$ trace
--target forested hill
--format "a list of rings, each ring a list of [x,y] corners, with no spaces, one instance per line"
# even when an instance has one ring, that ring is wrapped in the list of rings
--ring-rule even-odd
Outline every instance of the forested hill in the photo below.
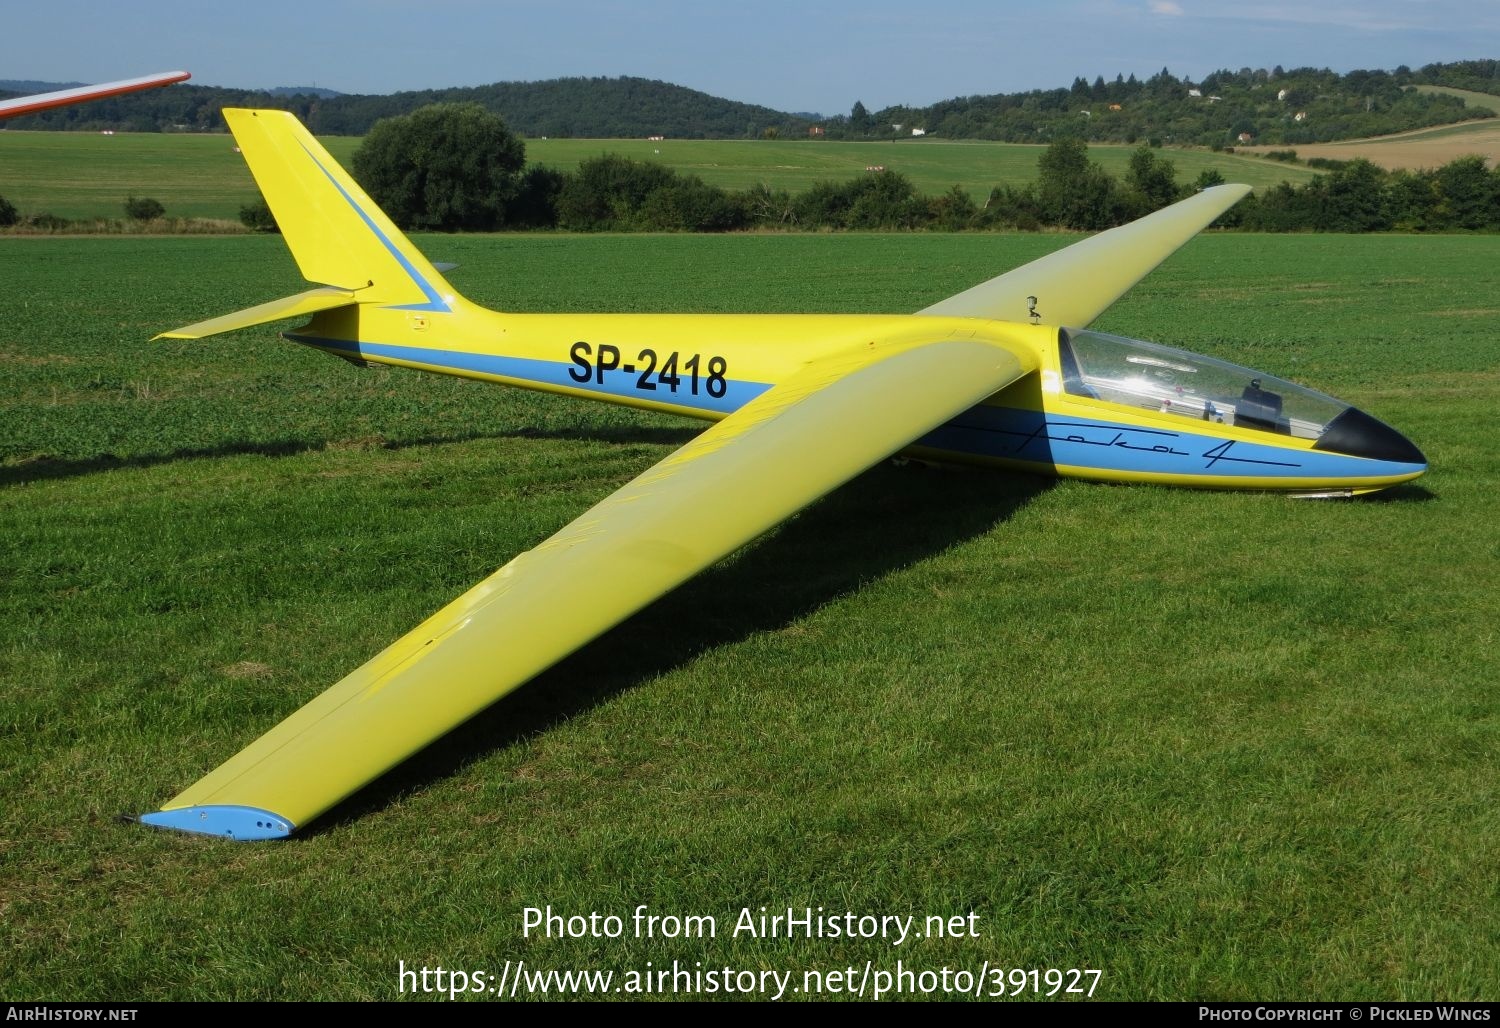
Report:
[[[831,139],[909,135],[914,127],[945,138],[974,138],[1033,143],[1074,135],[1091,142],[1133,143],[1146,140],[1215,147],[1249,143],[1290,145],[1369,137],[1495,115],[1487,108],[1466,106],[1462,98],[1422,89],[1431,85],[1500,95],[1500,61],[1484,60],[1428,65],[1415,71],[1403,66],[1392,72],[1355,70],[1344,75],[1316,68],[1219,70],[1197,81],[1176,77],[1167,68],[1145,80],[1117,75],[1114,80],[1075,78],[1071,87],[1011,94],[956,98],[924,107],[894,107],[870,113],[857,103],[849,115],[833,119],[825,128]]]
[[[1164,69],[1153,77],[1076,78],[1068,88],[954,98],[923,107],[894,107],[872,112],[856,101],[850,113],[821,122],[829,138],[872,139],[910,137],[917,128],[929,136],[1037,143],[1063,138],[1126,143],[1149,141],[1218,147],[1248,142],[1289,146],[1385,134],[1495,115],[1455,97],[1423,88],[1437,86],[1500,95],[1500,61],[1488,59],[1342,74],[1314,68],[1221,70],[1194,82]],[[809,118],[716,97],[696,90],[642,78],[582,77],[374,95],[286,95],[194,85],[181,85],[59,109],[7,123],[14,128],[157,131],[223,131],[220,107],[257,106],[290,109],[320,134],[363,135],[379,119],[442,101],[474,101],[503,116],[511,128],[527,136],[624,138],[660,135],[681,138],[807,137]]]
[[[476,102],[501,115],[512,129],[530,137],[624,138],[663,135],[678,138],[754,138],[774,129],[777,133],[806,135],[808,122],[804,117],[715,97],[697,90],[641,78],[578,77],[534,82],[503,82],[485,86],[404,92],[387,95],[287,96],[265,92],[186,84],[54,110],[8,123],[15,129],[54,129],[158,131],[224,131],[220,108],[251,106],[292,110],[317,134],[364,135],[377,120],[438,102]]]

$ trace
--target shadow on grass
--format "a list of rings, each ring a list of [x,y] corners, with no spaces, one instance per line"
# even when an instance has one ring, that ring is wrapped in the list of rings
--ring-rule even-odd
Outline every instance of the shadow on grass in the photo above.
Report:
[[[886,463],[854,480],[763,539],[677,589],[502,699],[329,811],[301,835],[316,835],[387,805],[394,797],[455,773],[492,752],[592,708],[711,649],[790,624],[869,582],[987,532],[1056,484],[1051,479]]]
[[[1353,498],[1358,502],[1371,503],[1420,503],[1438,500],[1439,496],[1422,486],[1408,483]]]
[[[164,453],[123,457],[107,454],[78,459],[38,457],[0,468],[0,487],[75,477],[123,469],[141,469],[181,461],[255,455],[270,457],[287,457],[361,442],[348,440],[285,439],[262,442],[227,443],[212,447],[183,448]],[[683,445],[706,427],[694,422],[681,428],[639,425],[564,427],[552,429],[525,428],[508,431],[478,431],[370,442],[367,447],[394,450],[458,443],[487,439],[534,439]]]

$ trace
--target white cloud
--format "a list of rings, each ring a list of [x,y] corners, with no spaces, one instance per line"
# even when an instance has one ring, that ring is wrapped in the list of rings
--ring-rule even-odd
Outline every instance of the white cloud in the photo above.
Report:
[[[1152,13],[1163,15],[1180,16],[1184,13],[1180,5],[1170,0],[1150,0],[1149,6]]]

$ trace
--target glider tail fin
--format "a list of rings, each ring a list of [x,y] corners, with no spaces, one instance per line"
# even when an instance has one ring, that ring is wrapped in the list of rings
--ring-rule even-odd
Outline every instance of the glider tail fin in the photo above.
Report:
[[[372,304],[404,310],[448,313],[464,302],[442,276],[299,121],[287,111],[226,108],[223,113],[289,248],[304,277],[322,288],[163,334],[170,338],[194,338],[350,304]]]

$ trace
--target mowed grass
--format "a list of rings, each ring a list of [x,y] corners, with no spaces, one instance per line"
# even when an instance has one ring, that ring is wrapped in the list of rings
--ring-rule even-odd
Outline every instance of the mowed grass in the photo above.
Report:
[[[691,436],[693,424],[415,373],[356,369],[254,330],[205,342],[147,342],[154,332],[303,288],[278,239],[0,239],[0,726],[0,999],[393,999],[399,967],[615,971],[689,967],[792,971],[845,969],[1101,968],[1097,999],[1495,998],[1500,982],[1500,701],[1496,694],[1500,489],[1500,241],[1493,237],[1223,236],[1198,238],[1106,314],[1098,324],[1277,371],[1356,403],[1411,435],[1433,462],[1419,483],[1370,500],[1322,503],[883,464],[629,621],[285,843],[236,845],[152,831],[113,816],[153,809],[496,566],[536,543]],[[514,310],[909,311],[1069,241],[1060,236],[429,237],[419,241],[473,299]],[[978,938],[887,941],[733,936],[739,910],[977,916]],[[521,937],[525,907],[622,916],[625,939]],[[655,914],[718,918],[712,939],[634,939],[629,915],[643,903]]]
[[[248,169],[228,135],[42,133],[5,131],[0,132],[0,193],[28,215],[45,211],[67,218],[121,217],[127,195],[156,197],[176,217],[236,219],[241,206],[259,196]],[[910,176],[920,192],[935,195],[959,184],[981,204],[999,183],[1018,185],[1035,179],[1042,146],[928,140],[893,143],[846,143],[822,141],[760,141],[527,139],[528,160],[571,171],[584,159],[610,153],[665,163],[724,188],[745,189],[760,183],[797,193],[822,180],[842,181],[864,173],[867,167],[883,166]],[[1206,168],[1215,168],[1229,181],[1248,183],[1258,189],[1283,181],[1301,182],[1314,174],[1307,169],[1236,155],[1169,149],[1159,153],[1175,163],[1180,180],[1189,184]],[[1090,155],[1118,177],[1125,176],[1132,147],[1095,146]],[[362,140],[354,137],[329,137],[321,140],[346,168]]]

